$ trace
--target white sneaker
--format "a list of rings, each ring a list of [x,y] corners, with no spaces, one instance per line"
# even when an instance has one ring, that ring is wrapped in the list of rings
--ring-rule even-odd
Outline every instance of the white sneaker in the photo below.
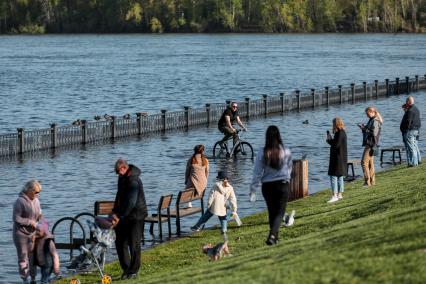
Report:
[[[336,196],[334,196],[328,201],[326,202],[331,203],[333,203],[338,201],[340,199]]]
[[[291,214],[290,215],[286,214],[285,213],[284,220],[284,226],[289,227],[293,225],[294,223],[295,210],[292,210]]]
[[[344,198],[343,197],[342,195],[338,195],[338,199],[340,200]]]

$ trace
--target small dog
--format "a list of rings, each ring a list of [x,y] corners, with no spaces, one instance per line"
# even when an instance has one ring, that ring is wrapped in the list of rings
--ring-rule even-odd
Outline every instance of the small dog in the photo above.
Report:
[[[223,243],[219,243],[214,246],[210,243],[202,247],[202,251],[208,256],[210,261],[216,261],[222,258],[222,257],[229,256],[231,255],[229,249],[228,245],[228,241],[224,241]]]

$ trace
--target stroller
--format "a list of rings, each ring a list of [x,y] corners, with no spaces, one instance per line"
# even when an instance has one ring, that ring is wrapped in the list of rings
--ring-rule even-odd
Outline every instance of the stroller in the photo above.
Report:
[[[113,243],[115,240],[115,234],[109,219],[107,218],[96,217],[95,222],[88,220],[87,221],[88,226],[93,235],[94,242],[89,247],[83,246],[80,247],[80,255],[74,258],[71,263],[67,268],[79,273],[92,271],[96,266],[102,278],[102,283],[111,283],[111,277],[103,272],[106,258],[107,249],[112,247]]]

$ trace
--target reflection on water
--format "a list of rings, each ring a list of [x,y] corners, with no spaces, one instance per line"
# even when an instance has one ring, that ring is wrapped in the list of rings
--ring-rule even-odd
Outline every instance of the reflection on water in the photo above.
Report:
[[[296,89],[306,90],[310,88],[322,89],[326,86],[335,87],[340,83],[347,87],[352,82],[368,81],[400,78],[417,75],[423,76],[426,63],[426,34],[393,35],[389,34],[355,34],[351,35],[331,34],[308,35],[304,34],[280,35],[252,34],[218,35],[92,35],[0,36],[0,92],[2,100],[2,115],[0,119],[0,133],[15,132],[18,126],[26,129],[47,128],[49,123],[68,124],[77,119],[93,120],[95,115],[111,114],[119,116],[128,113],[144,112],[157,113],[162,109],[182,110],[185,105],[195,107],[210,103],[223,103],[230,98],[242,101],[245,97],[260,98],[260,94],[275,94]]]
[[[177,132],[118,140],[114,144],[90,145],[64,150],[59,150],[53,155],[36,154],[19,161],[9,159],[0,163],[0,171],[7,174],[0,175],[0,186],[2,190],[2,199],[0,203],[0,252],[11,257],[0,259],[0,282],[11,283],[17,279],[17,259],[11,236],[11,223],[12,205],[24,183],[31,178],[39,178],[43,185],[43,191],[40,197],[44,214],[52,223],[62,217],[71,216],[83,211],[93,212],[93,204],[95,200],[110,200],[114,198],[116,190],[116,176],[112,169],[116,158],[123,157],[141,168],[143,181],[150,212],[154,212],[160,195],[168,193],[176,193],[184,188],[184,174],[186,161],[191,155],[195,144],[205,144],[208,156],[210,156],[214,142],[222,137],[214,125],[210,127],[199,127],[186,132]],[[253,119],[247,122],[248,132],[243,132],[243,138],[250,142],[256,150],[264,143],[264,133],[268,125],[276,124],[282,132],[284,143],[290,147],[293,153],[293,158],[297,159],[305,155],[309,161],[309,191],[313,193],[328,187],[328,146],[325,142],[326,130],[331,128],[331,119],[340,115],[346,124],[348,137],[348,150],[350,159],[359,159],[362,153],[360,132],[356,123],[367,121],[363,109],[370,104],[376,105],[381,112],[385,121],[382,131],[382,146],[402,145],[399,125],[402,115],[401,105],[405,98],[397,96],[370,102],[320,108],[311,111],[295,112],[263,118]],[[211,172],[209,178],[209,188],[213,183],[218,170],[225,169],[230,173],[230,180],[236,192],[240,216],[245,216],[265,209],[265,205],[258,189],[258,201],[253,204],[248,201],[248,197],[253,165],[251,160],[215,160],[210,158]],[[423,116],[423,123],[425,126],[426,100],[426,92],[413,94]],[[184,217],[183,230],[188,231],[190,225],[194,224],[198,216]],[[421,131],[420,146],[425,149],[424,135]],[[218,219],[212,218],[207,225],[215,225]],[[356,166],[357,174],[361,174],[360,167]],[[303,124],[303,120],[309,120],[309,124]]]

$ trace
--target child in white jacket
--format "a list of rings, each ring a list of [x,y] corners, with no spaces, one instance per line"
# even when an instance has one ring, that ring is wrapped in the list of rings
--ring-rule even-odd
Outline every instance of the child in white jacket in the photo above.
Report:
[[[209,195],[208,202],[208,208],[202,216],[198,221],[190,230],[199,231],[203,228],[205,223],[214,215],[218,216],[221,224],[221,233],[226,235],[227,229],[227,225],[226,202],[229,201],[232,212],[233,217],[235,217],[237,212],[237,202],[235,194],[233,188],[229,182],[227,173],[224,171],[219,171],[217,178],[218,180],[212,188]]]

